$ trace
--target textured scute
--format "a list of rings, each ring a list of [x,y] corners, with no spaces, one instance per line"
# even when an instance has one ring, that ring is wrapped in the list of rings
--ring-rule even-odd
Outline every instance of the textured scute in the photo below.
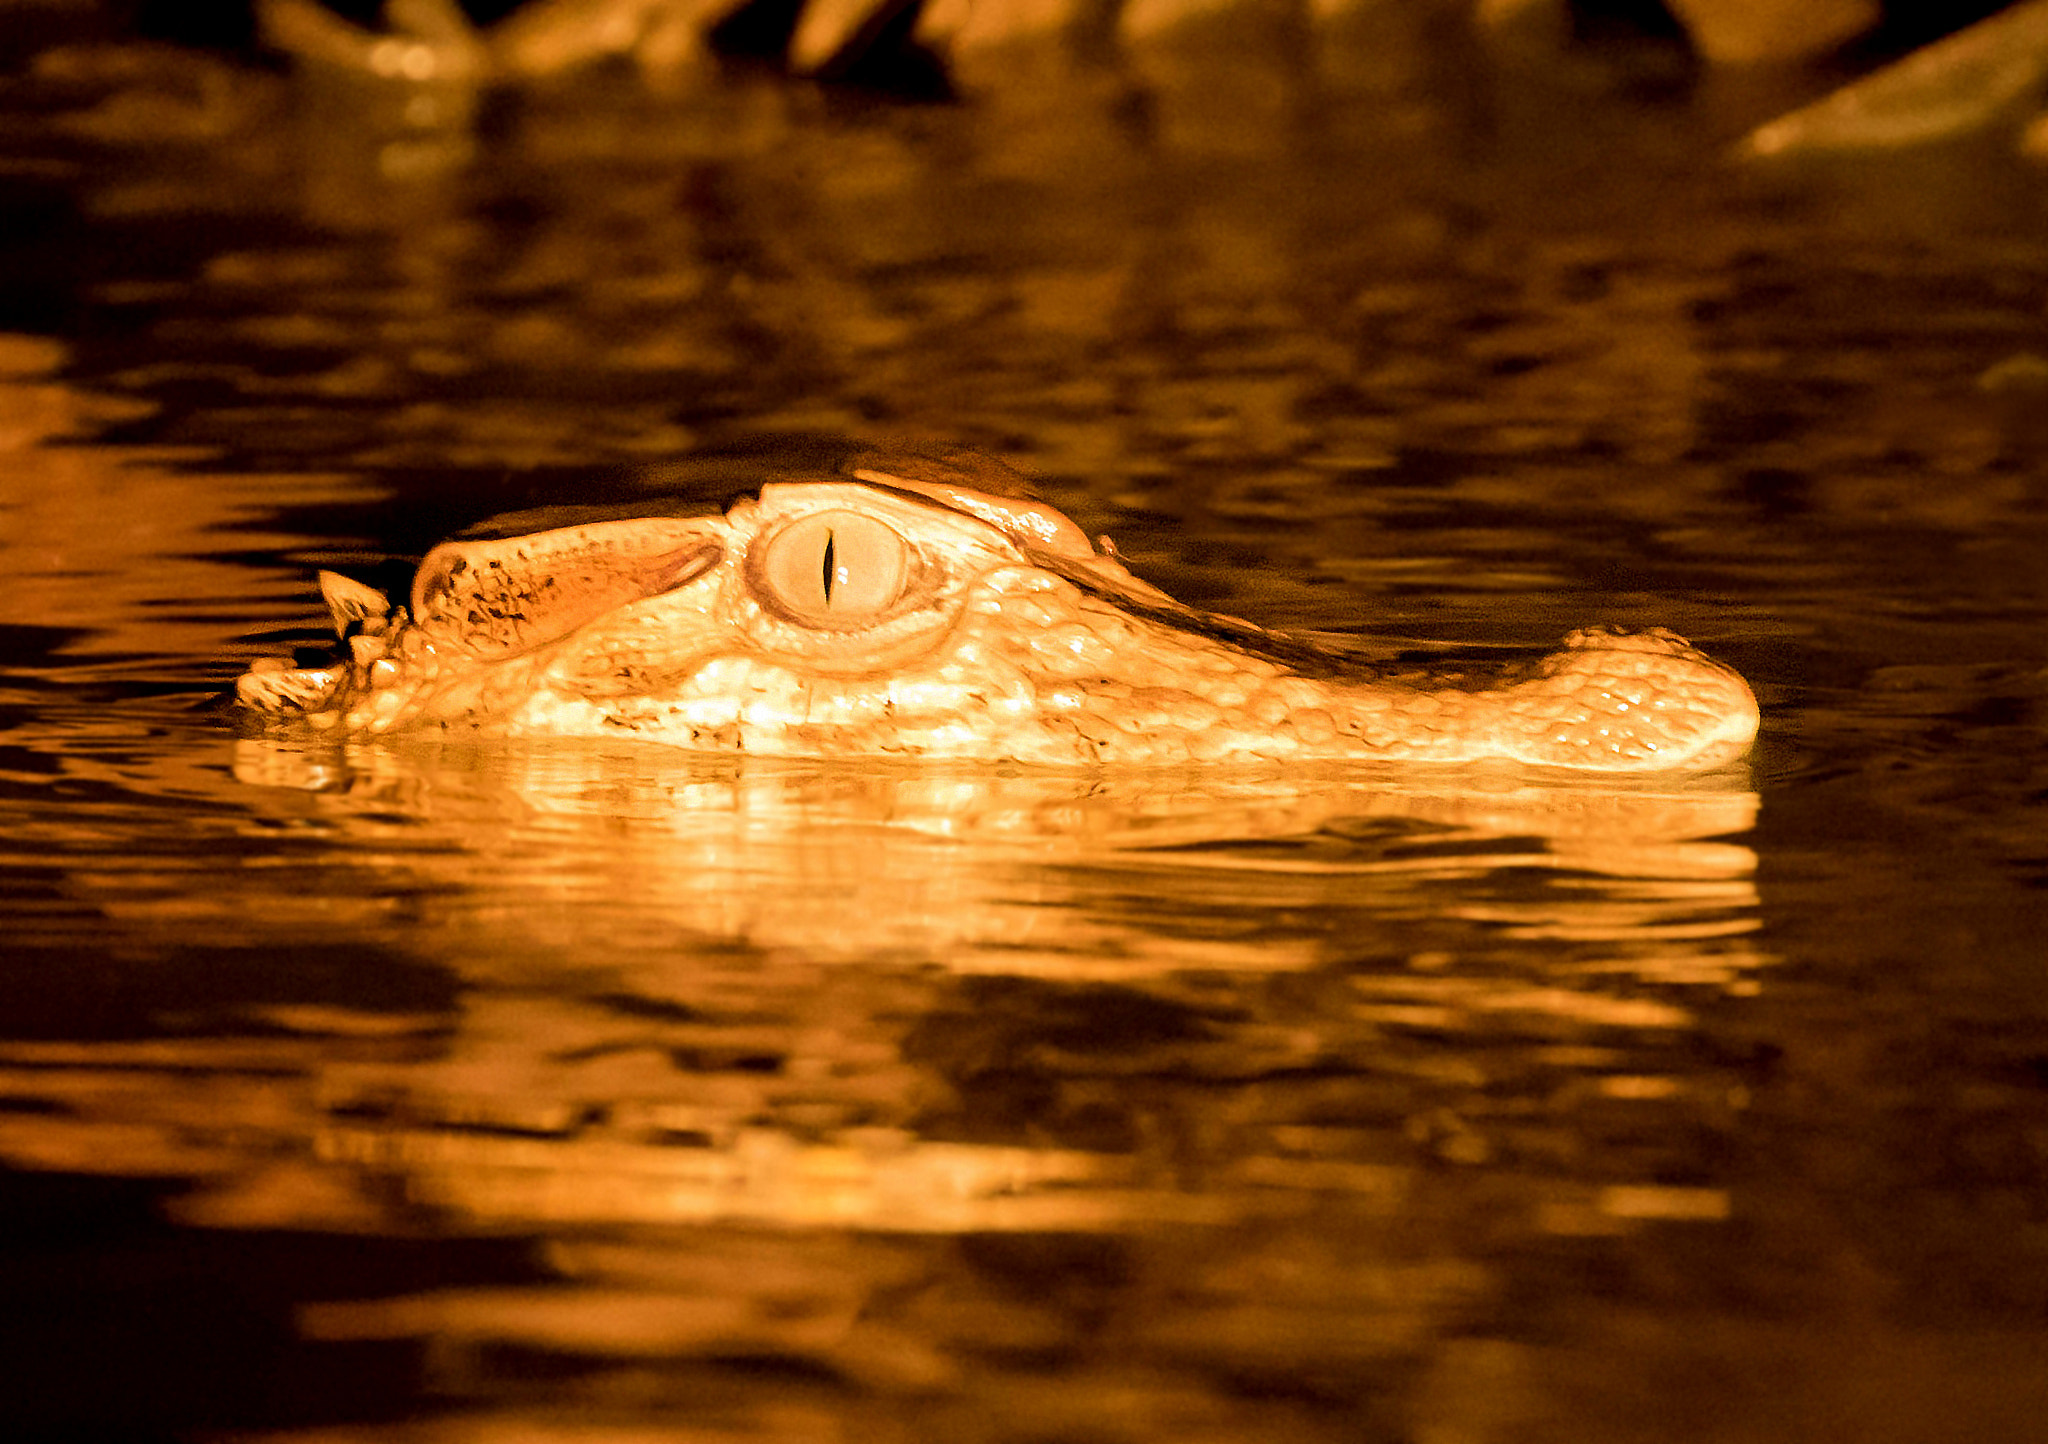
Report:
[[[1576,632],[1531,681],[1503,690],[1503,712],[1516,720],[1522,744],[1510,753],[1524,761],[1615,770],[1668,766],[1666,759],[1698,765],[1731,760],[1749,747],[1757,727],[1757,707],[1750,690],[1737,674],[1715,663],[1675,635],[1661,629],[1635,634],[1601,631]]]
[[[842,482],[773,484],[723,517],[622,522],[437,550],[423,568],[411,621],[400,608],[352,664],[314,672],[253,672],[239,692],[253,710],[372,733],[434,724],[508,735],[637,736],[697,749],[786,757],[885,755],[1058,765],[1363,760],[1457,763],[1490,760],[1623,772],[1717,765],[1741,756],[1757,732],[1757,704],[1742,679],[1667,632],[1580,631],[1541,663],[1492,679],[1373,676],[1258,629],[1143,600],[1154,594],[1109,555],[1047,555],[1045,506],[980,505],[959,489]],[[850,510],[886,525],[907,547],[900,595],[856,616],[816,615],[774,594],[776,573],[758,561],[783,536],[813,535]]]

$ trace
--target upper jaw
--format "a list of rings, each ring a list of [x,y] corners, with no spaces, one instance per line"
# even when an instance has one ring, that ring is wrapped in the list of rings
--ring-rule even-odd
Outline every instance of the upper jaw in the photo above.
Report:
[[[486,695],[482,680],[504,664],[542,653],[605,616],[647,599],[676,591],[716,571],[732,540],[725,518],[654,518],[557,529],[503,540],[446,542],[429,553],[414,577],[410,606],[393,606],[382,592],[327,571],[319,579],[340,646],[338,658],[326,665],[294,668],[281,662],[259,663],[237,680],[236,699],[256,712],[380,730],[434,708],[427,699],[444,684],[461,687],[467,677]]]

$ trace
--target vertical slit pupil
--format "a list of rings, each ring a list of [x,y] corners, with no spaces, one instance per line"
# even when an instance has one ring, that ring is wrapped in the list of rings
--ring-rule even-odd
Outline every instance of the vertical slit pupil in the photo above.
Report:
[[[835,578],[835,549],[833,532],[828,530],[823,553],[822,581],[824,598],[828,606],[831,601]]]

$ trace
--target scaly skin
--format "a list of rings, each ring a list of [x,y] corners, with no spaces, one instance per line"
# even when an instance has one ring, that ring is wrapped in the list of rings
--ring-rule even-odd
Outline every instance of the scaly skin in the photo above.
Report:
[[[1623,773],[1710,767],[1742,756],[1757,733],[1758,707],[1744,680],[1668,632],[1579,631],[1539,664],[1485,680],[1372,674],[1288,637],[1184,608],[1135,578],[1051,508],[970,488],[989,474],[909,461],[855,471],[857,481],[775,484],[718,518],[644,518],[436,548],[419,569],[410,612],[349,581],[322,577],[352,659],[331,669],[256,669],[237,685],[242,702],[263,713],[303,715],[310,725],[372,734],[441,723],[506,736],[638,736],[697,749],[783,757],[895,754],[938,759],[1066,765],[1345,760],[1463,763],[1492,760]]]

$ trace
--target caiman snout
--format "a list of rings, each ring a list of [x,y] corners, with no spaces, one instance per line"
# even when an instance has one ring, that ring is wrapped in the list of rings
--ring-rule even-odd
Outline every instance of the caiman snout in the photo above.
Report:
[[[410,604],[415,625],[478,659],[515,657],[554,641],[617,609],[681,586],[715,568],[723,552],[721,540],[701,519],[648,518],[590,524],[495,541],[456,541],[437,546],[425,558],[415,576]]]

